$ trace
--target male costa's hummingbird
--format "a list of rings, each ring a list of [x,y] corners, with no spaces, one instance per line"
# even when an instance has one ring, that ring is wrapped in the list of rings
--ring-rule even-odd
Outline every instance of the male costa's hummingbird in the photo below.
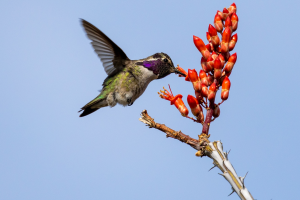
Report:
[[[150,82],[153,80],[165,77],[171,73],[177,73],[186,76],[175,68],[171,59],[166,53],[157,53],[144,59],[134,60],[130,60],[126,55],[121,48],[120,48],[100,30],[90,23],[82,19],[81,22],[84,29],[88,37],[92,41],[91,43],[94,49],[101,61],[108,76],[103,83],[103,87],[99,95],[83,107],[79,112],[83,111],[79,117],[82,117],[92,113],[100,108],[108,106],[113,107],[118,103],[124,106],[131,106],[137,98],[141,96]]]

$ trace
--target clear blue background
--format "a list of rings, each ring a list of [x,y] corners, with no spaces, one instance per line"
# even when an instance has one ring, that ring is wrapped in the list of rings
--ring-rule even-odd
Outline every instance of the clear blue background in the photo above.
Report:
[[[157,91],[170,84],[175,94],[181,93],[185,97],[193,92],[191,84],[173,75],[151,83],[144,94],[130,107],[104,108],[84,118],[78,118],[78,110],[96,96],[106,75],[99,59],[94,52],[79,22],[79,17],[87,20],[103,31],[133,59],[140,59],[158,52],[168,53],[175,63],[184,68],[200,69],[200,54],[193,45],[192,36],[196,35],[204,39],[209,23],[213,23],[215,12],[231,5],[232,1],[166,1],[162,0],[142,1],[118,0],[98,1],[15,1],[1,0],[0,5],[1,20],[0,37],[0,89],[1,93],[0,144],[0,200],[27,200],[138,199],[148,200],[183,199],[225,199],[231,191],[230,186],[219,174],[218,168],[208,172],[212,165],[212,159],[195,157],[195,150],[173,139],[166,139],[164,134],[154,129],[150,129],[138,120],[141,110],[146,109],[155,120],[196,138],[202,127],[187,119],[181,117],[177,109],[158,97]],[[239,38],[236,48],[238,59],[231,77],[232,86],[229,99],[221,107],[221,115],[211,126],[211,140],[222,140],[225,150],[232,149],[229,157],[240,177],[249,171],[245,184],[256,199],[297,199],[299,186],[299,83],[299,1],[253,1],[236,1],[240,21],[237,33]],[[227,199],[239,199],[235,193]]]

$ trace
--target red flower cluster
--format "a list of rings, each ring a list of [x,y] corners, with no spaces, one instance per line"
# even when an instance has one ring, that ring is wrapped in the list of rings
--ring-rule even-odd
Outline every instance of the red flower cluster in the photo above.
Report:
[[[214,26],[210,24],[206,33],[206,37],[209,44],[205,44],[202,39],[196,36],[193,36],[193,40],[196,47],[202,55],[201,64],[202,68],[199,73],[199,76],[195,69],[188,69],[188,73],[178,65],[177,69],[186,75],[185,80],[191,82],[195,91],[195,97],[191,95],[188,95],[187,100],[188,103],[193,115],[196,117],[196,121],[201,123],[205,122],[202,107],[207,110],[207,117],[218,117],[220,114],[220,110],[219,105],[229,97],[229,92],[231,84],[229,78],[237,58],[237,53],[229,54],[234,48],[237,42],[238,38],[237,34],[231,35],[237,30],[238,24],[238,17],[236,13],[236,6],[234,2],[228,9],[224,8],[223,12],[217,11],[214,20]],[[184,117],[188,117],[188,111],[182,100],[182,95],[176,95],[175,97],[165,89],[160,94],[161,97],[171,101],[171,105],[175,105]],[[217,105],[215,101],[216,94],[220,86],[222,86],[221,95],[222,102]],[[209,109],[211,113],[208,115]],[[218,32],[222,38],[219,37]],[[207,121],[211,122],[211,119]]]

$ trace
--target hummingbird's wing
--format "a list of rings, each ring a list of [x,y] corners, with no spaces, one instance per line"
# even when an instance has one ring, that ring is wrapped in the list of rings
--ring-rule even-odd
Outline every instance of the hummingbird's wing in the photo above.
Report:
[[[108,75],[111,75],[116,73],[120,71],[124,68],[124,64],[123,61],[125,60],[129,60],[129,59],[120,47],[119,47],[109,38],[101,31],[93,25],[85,20],[81,19],[82,26],[83,26],[86,33],[89,39],[93,40],[92,41],[91,43],[95,51],[102,62],[105,70]]]

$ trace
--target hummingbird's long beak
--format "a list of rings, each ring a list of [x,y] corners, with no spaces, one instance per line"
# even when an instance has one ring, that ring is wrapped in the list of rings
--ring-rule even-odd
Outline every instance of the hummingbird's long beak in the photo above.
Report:
[[[178,70],[178,69],[175,68],[174,70],[175,74],[179,74],[185,77],[186,77],[186,75]]]

